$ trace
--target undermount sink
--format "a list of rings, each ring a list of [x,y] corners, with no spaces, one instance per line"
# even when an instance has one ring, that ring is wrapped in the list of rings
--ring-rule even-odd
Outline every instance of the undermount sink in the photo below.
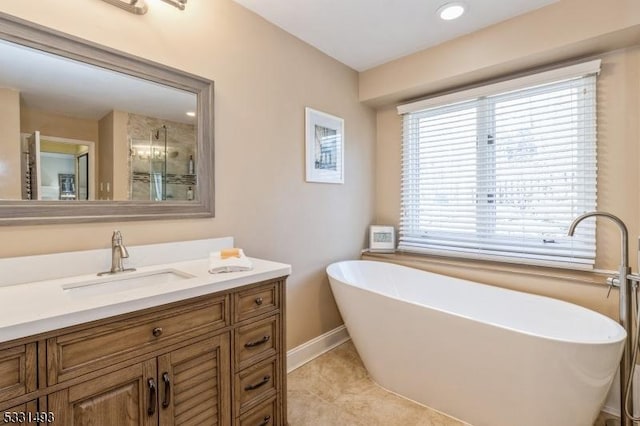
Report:
[[[174,269],[164,269],[144,272],[124,272],[110,276],[62,285],[64,292],[69,294],[81,296],[87,296],[108,294],[162,284],[176,282],[195,277],[193,275]]]

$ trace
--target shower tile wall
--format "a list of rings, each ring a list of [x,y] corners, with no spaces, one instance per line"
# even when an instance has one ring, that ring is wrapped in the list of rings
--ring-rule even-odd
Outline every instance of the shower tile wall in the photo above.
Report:
[[[131,171],[130,200],[151,200],[149,165],[149,159],[139,154],[148,148],[156,130],[161,129],[163,125],[167,127],[167,146],[166,153],[162,152],[160,155],[166,156],[166,170],[167,174],[166,187],[166,199],[171,200],[187,200],[187,190],[191,187],[195,198],[196,190],[196,176],[188,173],[189,158],[193,155],[194,165],[197,160],[196,125],[181,123],[128,113],[127,131],[131,146],[135,151],[135,156],[133,149],[129,159],[129,169]]]

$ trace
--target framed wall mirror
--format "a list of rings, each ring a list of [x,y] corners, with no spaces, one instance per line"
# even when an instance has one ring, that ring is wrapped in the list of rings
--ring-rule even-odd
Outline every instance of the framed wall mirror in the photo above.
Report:
[[[124,53],[0,13],[0,225],[15,225],[209,217],[214,216],[214,174],[213,81]]]

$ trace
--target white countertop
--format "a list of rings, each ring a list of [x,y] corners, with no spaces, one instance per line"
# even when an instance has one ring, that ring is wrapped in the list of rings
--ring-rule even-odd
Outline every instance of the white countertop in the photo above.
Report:
[[[0,343],[57,329],[195,297],[231,289],[252,283],[288,275],[292,272],[290,265],[258,259],[250,258],[253,263],[253,271],[212,274],[208,273],[209,259],[193,260],[137,268],[136,272],[125,272],[103,278],[109,279],[138,275],[153,271],[173,269],[193,276],[182,280],[133,288],[119,287],[116,291],[93,295],[89,292],[64,290],[63,286],[97,279],[96,273],[0,287],[0,298],[2,305],[0,312]]]

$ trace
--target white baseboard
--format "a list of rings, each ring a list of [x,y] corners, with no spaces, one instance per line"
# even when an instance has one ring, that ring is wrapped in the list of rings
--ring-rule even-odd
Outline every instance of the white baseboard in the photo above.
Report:
[[[317,357],[347,341],[350,339],[346,327],[343,325],[298,346],[292,349],[287,352],[287,373],[292,371],[311,361]]]

